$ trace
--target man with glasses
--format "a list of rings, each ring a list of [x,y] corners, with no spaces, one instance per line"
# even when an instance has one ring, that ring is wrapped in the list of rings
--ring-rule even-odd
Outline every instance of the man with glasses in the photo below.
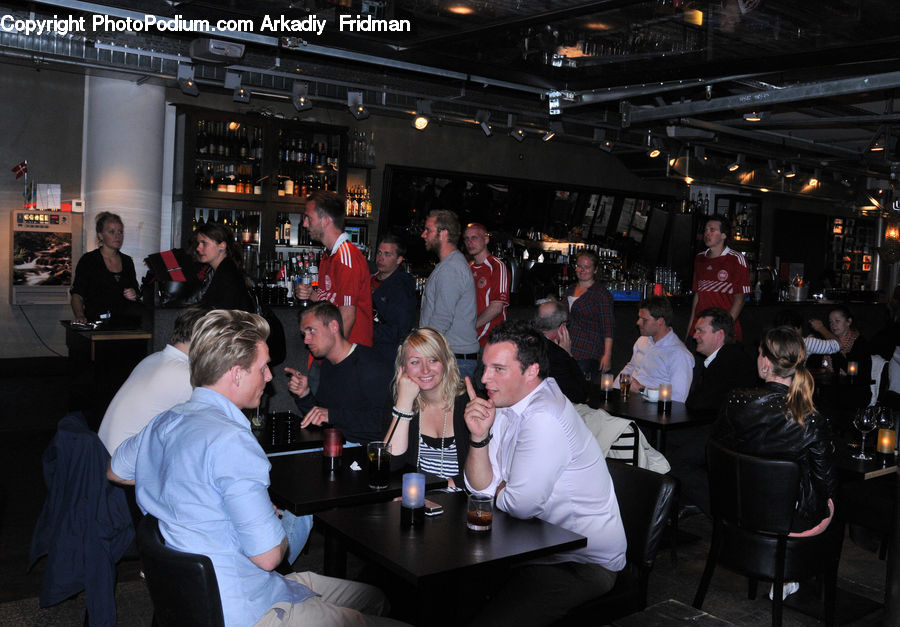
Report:
[[[308,285],[296,285],[295,296],[301,300],[325,300],[339,307],[345,339],[353,343],[369,346],[373,345],[373,322],[371,285],[368,264],[365,258],[356,246],[350,242],[348,235],[343,231],[346,207],[344,198],[335,192],[317,191],[307,199],[302,225],[308,229],[311,238],[322,243],[326,249],[319,266],[319,289],[317,293]]]

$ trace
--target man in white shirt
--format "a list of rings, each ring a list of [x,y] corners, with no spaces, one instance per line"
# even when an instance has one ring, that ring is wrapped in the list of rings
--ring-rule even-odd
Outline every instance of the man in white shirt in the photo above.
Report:
[[[661,296],[651,296],[640,303],[637,322],[641,335],[634,344],[632,358],[619,374],[632,374],[631,390],[640,394],[646,388],[658,388],[661,383],[672,383],[672,400],[684,403],[690,390],[693,374],[694,358],[684,344],[672,330],[673,309],[668,300]]]
[[[196,306],[184,310],[176,319],[170,342],[164,349],[148,356],[137,365],[118,391],[108,407],[98,431],[98,435],[111,456],[121,443],[144,428],[153,417],[188,399],[192,393],[188,357],[191,335],[195,323],[207,313],[208,309]]]
[[[507,321],[491,332],[483,354],[484,372],[482,379],[489,399],[478,398],[468,377],[466,383],[470,399],[464,413],[471,440],[465,471],[466,486],[472,491],[495,495],[496,508],[520,519],[538,518],[588,537],[587,547],[560,553],[514,568],[486,608],[479,611],[479,621],[487,625],[550,625],[563,617],[568,610],[611,589],[620,570],[625,566],[626,538],[612,481],[601,449],[571,403],[548,374],[549,367],[545,341],[539,332],[524,323]]]

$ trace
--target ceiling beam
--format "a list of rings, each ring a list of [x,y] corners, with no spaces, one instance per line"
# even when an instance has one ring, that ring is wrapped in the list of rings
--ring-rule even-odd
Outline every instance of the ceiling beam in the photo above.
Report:
[[[620,102],[623,126],[660,120],[700,115],[722,111],[752,109],[783,103],[790,103],[893,88],[900,86],[900,71],[876,75],[805,84],[764,91],[654,107],[635,107],[626,101]]]

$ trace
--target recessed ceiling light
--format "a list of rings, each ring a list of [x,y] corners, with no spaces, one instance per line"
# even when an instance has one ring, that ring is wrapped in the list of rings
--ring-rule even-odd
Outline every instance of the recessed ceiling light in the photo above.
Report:
[[[612,30],[613,26],[607,23],[603,22],[598,22],[593,22],[585,23],[583,27],[587,30],[605,31]]]
[[[452,13],[459,15],[469,15],[474,13],[474,10],[470,6],[463,4],[455,4],[447,7],[447,10]]]

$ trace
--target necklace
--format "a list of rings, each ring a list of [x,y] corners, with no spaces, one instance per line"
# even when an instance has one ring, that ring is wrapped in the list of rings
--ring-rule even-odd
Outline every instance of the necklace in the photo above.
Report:
[[[440,463],[440,472],[444,473],[444,457],[446,445],[445,440],[446,426],[449,413],[445,408],[443,418],[443,424],[441,432]],[[422,418],[424,411],[420,408],[420,423],[419,428],[420,430],[419,439],[417,443],[418,448],[417,453],[417,470],[421,470],[421,452],[422,444],[424,441],[422,433]],[[441,478],[447,478],[442,474],[440,474]]]

